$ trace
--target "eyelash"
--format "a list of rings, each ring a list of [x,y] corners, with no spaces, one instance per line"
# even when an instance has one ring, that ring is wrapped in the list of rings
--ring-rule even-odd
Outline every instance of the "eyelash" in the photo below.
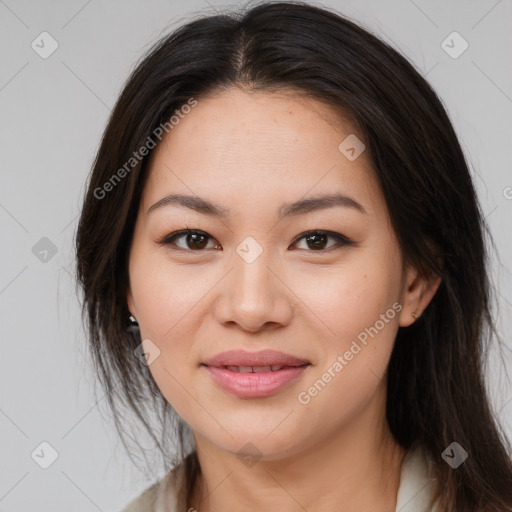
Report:
[[[303,249],[308,252],[323,253],[329,252],[333,249],[340,248],[344,246],[350,246],[355,245],[355,242],[340,234],[335,232],[323,230],[309,230],[296,237],[292,243],[295,244],[311,235],[325,235],[336,240],[338,243],[326,249],[315,250]],[[203,231],[187,228],[187,229],[174,232],[166,236],[161,240],[156,242],[160,245],[175,245],[174,241],[179,238],[186,235],[195,234],[204,235],[213,241],[215,239]],[[177,249],[173,248],[173,250],[180,250],[188,252],[197,252],[195,253],[205,252],[205,249],[200,249],[196,250],[192,249],[185,249],[179,246]]]

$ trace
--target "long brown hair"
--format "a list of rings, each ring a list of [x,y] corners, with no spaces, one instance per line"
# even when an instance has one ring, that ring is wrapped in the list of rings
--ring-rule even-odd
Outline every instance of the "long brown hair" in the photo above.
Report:
[[[357,24],[333,11],[303,3],[262,3],[244,12],[204,16],[185,24],[155,44],[132,73],[122,91],[107,126],[90,177],[76,237],[77,273],[83,293],[83,307],[93,360],[123,443],[136,440],[122,414],[131,411],[146,429],[163,458],[166,471],[184,458],[190,433],[161,394],[145,365],[134,354],[141,335],[127,328],[128,253],[150,155],[139,155],[164,125],[170,130],[169,118],[182,106],[226,88],[238,86],[261,91],[292,88],[348,114],[360,129],[380,183],[405,262],[414,265],[425,276],[435,273],[443,278],[438,291],[417,322],[398,331],[388,371],[387,419],[393,436],[405,449],[420,444],[434,463],[439,511],[512,511],[512,467],[509,443],[490,407],[483,373],[488,342],[498,335],[491,315],[486,234],[491,238],[479,206],[465,157],[446,111],[435,92],[404,56]],[[455,441],[470,455],[467,460],[455,470],[440,455]],[[187,461],[191,485],[200,469],[194,456]],[[175,460],[170,455],[173,444],[179,449]]]

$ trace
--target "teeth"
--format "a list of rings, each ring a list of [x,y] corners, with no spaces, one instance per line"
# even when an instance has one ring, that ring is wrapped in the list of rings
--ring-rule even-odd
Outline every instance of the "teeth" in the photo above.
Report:
[[[259,367],[253,367],[252,370],[254,373],[265,372],[269,372],[271,371],[271,367],[269,366],[261,366]]]
[[[264,372],[277,371],[284,367],[281,365],[259,366],[249,367],[251,366],[233,366],[231,365],[224,367],[230,371],[242,373],[259,373]]]

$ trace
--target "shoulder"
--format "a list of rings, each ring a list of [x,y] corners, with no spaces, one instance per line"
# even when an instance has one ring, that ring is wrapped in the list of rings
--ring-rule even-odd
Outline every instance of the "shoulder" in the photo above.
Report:
[[[157,492],[156,491],[161,482],[157,482],[146,489],[137,497],[130,502],[127,506],[120,511],[122,512],[153,512],[155,509],[155,505]]]
[[[409,450],[402,464],[399,489],[398,490],[396,511],[405,512],[437,512],[437,506],[433,499],[433,495],[435,480],[433,477],[433,468],[424,451],[420,446],[415,446]]]
[[[182,463],[170,471],[161,479],[147,488],[138,496],[126,505],[120,512],[176,512],[184,502],[185,498],[185,492],[187,487],[185,479],[185,464],[183,460]]]

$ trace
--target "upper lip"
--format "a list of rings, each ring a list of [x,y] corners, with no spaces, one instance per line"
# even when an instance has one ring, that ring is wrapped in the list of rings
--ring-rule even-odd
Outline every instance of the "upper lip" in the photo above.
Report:
[[[251,367],[276,365],[287,366],[301,366],[309,363],[309,361],[288,354],[273,350],[264,350],[256,352],[249,352],[241,350],[229,350],[231,351],[222,352],[207,360],[203,364],[212,367],[235,366],[240,366]]]

